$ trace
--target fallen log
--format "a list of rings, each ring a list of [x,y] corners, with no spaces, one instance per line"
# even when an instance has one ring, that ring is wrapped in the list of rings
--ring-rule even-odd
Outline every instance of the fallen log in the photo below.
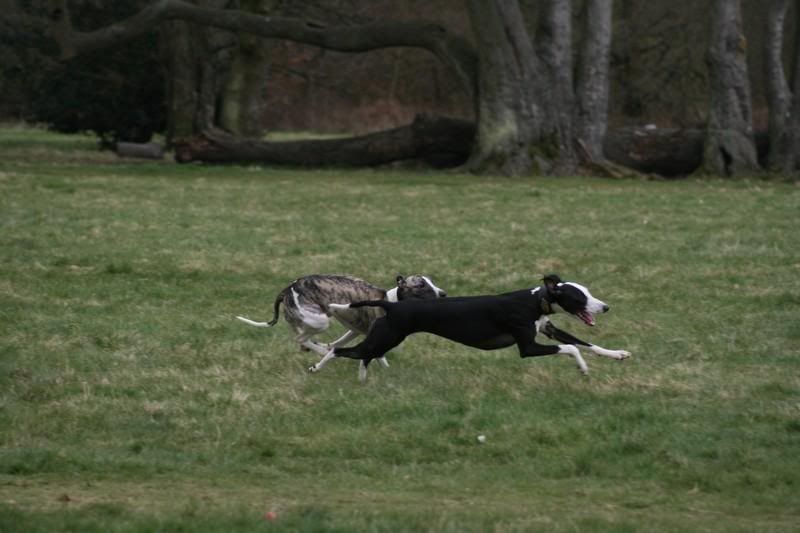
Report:
[[[667,177],[681,176],[690,174],[699,167],[702,161],[705,131],[700,129],[683,129],[640,127],[627,127],[608,131],[604,143],[604,150],[607,158],[616,164],[631,168],[645,174],[655,174]]]
[[[360,136],[330,139],[274,142],[236,137],[220,130],[206,130],[203,134],[175,142],[175,158],[179,163],[193,162],[306,166],[315,167],[336,166],[355,167],[380,165],[409,160],[421,160],[436,168],[456,167],[463,164],[469,157],[475,133],[475,125],[467,121],[430,115],[418,115],[412,123],[401,127]],[[607,162],[586,166],[588,170],[600,175],[625,176],[637,173],[674,177],[690,175],[701,165],[705,130],[644,127],[626,127],[608,131],[603,145]],[[759,156],[766,154],[766,135],[759,133],[756,137]],[[623,167],[633,169],[636,173],[627,173]]]
[[[273,142],[236,137],[219,130],[207,130],[200,135],[175,142],[175,157],[177,162],[239,163],[306,166],[373,166],[407,160],[421,160],[437,168],[454,167],[464,163],[469,155],[475,131],[474,123],[466,121],[423,114],[417,116],[411,124],[393,129],[353,137],[313,140]]]
[[[604,141],[604,151],[607,159],[619,165],[631,168],[641,173],[659,175],[665,177],[678,177],[690,175],[698,169],[702,162],[706,131],[702,129],[686,129],[643,127],[627,127],[609,130]],[[755,132],[755,141],[759,161],[763,166],[769,149],[767,132]]]
[[[160,144],[152,142],[147,143],[117,142],[115,148],[115,153],[120,157],[154,159],[162,159],[164,156],[164,147]]]

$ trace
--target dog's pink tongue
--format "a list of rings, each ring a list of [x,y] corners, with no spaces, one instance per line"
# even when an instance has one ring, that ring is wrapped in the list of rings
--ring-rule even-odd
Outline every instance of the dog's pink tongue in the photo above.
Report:
[[[586,324],[590,326],[594,326],[595,322],[593,315],[590,313],[585,311],[581,311],[578,315]]]

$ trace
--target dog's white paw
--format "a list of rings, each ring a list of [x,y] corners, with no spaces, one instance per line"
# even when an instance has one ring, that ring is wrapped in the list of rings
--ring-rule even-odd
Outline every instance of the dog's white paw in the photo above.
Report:
[[[318,369],[316,364],[309,367],[308,370],[309,373],[315,373],[319,370]]]
[[[591,346],[590,349],[596,355],[610,358],[618,360],[622,360],[627,358],[631,356],[630,352],[623,350],[610,350],[597,346]]]

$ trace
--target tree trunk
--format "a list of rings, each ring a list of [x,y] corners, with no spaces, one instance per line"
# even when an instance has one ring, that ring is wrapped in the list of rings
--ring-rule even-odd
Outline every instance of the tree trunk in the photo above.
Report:
[[[168,20],[161,29],[162,54],[167,70],[166,74],[168,118],[166,137],[169,145],[176,139],[190,136],[214,125],[217,117],[217,104],[224,81],[229,70],[236,44],[235,35],[212,27],[196,25],[178,20]],[[226,0],[196,0],[206,8],[224,5]]]
[[[780,78],[773,80],[772,74],[769,79],[770,88],[786,100],[777,102],[775,111],[770,107],[770,136],[774,134],[776,138],[774,148],[770,153],[771,168],[789,175],[795,174],[800,163],[800,40],[796,36],[792,58],[792,86],[790,92],[782,69],[774,74]],[[795,25],[800,24],[800,5],[795,11]],[[777,40],[770,33],[770,41]],[[771,123],[775,114],[776,124]],[[779,5],[773,8],[779,11]],[[773,30],[782,30],[782,26]],[[786,92],[779,93],[782,89]]]
[[[528,33],[518,3],[501,0],[467,0],[479,57],[479,85],[477,110],[478,124],[476,140],[468,166],[473,171],[511,175],[559,173],[574,169],[575,158],[572,143],[572,125],[571,106],[573,94],[571,73],[570,24],[569,0],[548,0],[537,31],[537,45],[535,49]]]
[[[740,0],[714,0],[711,34],[711,43],[708,54],[711,97],[711,105],[704,151],[703,173],[725,176],[739,175],[759,171],[753,136],[750,91],[746,61],[746,41],[741,30]]]
[[[235,134],[254,138],[263,134],[262,118],[264,109],[264,93],[269,71],[268,51],[270,44],[262,39],[248,34],[241,34],[238,40],[238,44],[227,80],[222,89],[220,108],[218,122],[222,128]],[[275,0],[242,0],[240,7],[248,12],[266,16],[274,10]]]
[[[515,2],[467,0],[477,45],[478,57],[477,129],[475,142],[468,166],[474,172],[497,172],[508,175],[518,175],[528,172],[531,167],[531,155],[527,148],[535,136],[535,127],[541,120],[541,111],[529,88],[535,78],[533,67],[535,59],[533,49],[522,22],[522,16]]]
[[[577,72],[576,95],[576,126],[577,136],[591,159],[598,162],[604,160],[603,142],[607,131],[609,87],[609,65],[612,29],[612,0],[587,0],[584,6],[583,21],[584,26],[583,39]]]
[[[195,113],[198,93],[196,89],[197,80],[195,75],[197,58],[195,57],[190,25],[179,21],[172,21],[165,24],[161,29],[160,48],[166,70],[165,80],[166,86],[167,123],[165,135],[168,146],[171,146],[173,139],[191,136],[195,131],[199,131],[195,126]]]
[[[548,173],[565,175],[574,173],[577,168],[577,158],[574,147],[575,134],[574,119],[575,96],[573,82],[572,39],[572,19],[571,0],[547,0],[543,3],[535,38],[537,57],[541,59],[543,67],[541,76],[534,80],[537,99],[542,107],[549,112],[544,113],[543,136],[534,144],[538,144],[537,151],[545,150],[552,155],[552,164]]]
[[[766,24],[766,33],[764,51],[764,58],[766,85],[766,92],[769,114],[769,137],[771,149],[767,159],[767,166],[771,168],[779,166],[778,148],[786,119],[789,113],[791,101],[791,96],[785,74],[783,59],[784,27],[786,15],[789,4],[789,0],[769,0]]]
[[[268,142],[231,136],[218,130],[210,130],[179,143],[175,146],[176,160],[180,162],[199,161],[213,163],[230,163],[245,164],[249,163],[306,166],[372,166],[407,160],[422,160],[435,167],[450,167],[462,164],[469,155],[476,128],[471,122],[425,115],[419,115],[412,124],[393,129],[356,137],[317,140],[282,142]]]

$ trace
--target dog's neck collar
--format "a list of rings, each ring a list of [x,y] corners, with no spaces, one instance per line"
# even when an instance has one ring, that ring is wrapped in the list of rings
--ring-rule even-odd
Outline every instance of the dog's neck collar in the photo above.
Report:
[[[399,289],[400,288],[396,287],[387,291],[386,292],[386,300],[390,302],[398,302],[398,295]]]
[[[541,310],[545,315],[550,314],[554,312],[552,304],[554,303],[549,300],[550,294],[546,287],[543,286],[539,288]]]

